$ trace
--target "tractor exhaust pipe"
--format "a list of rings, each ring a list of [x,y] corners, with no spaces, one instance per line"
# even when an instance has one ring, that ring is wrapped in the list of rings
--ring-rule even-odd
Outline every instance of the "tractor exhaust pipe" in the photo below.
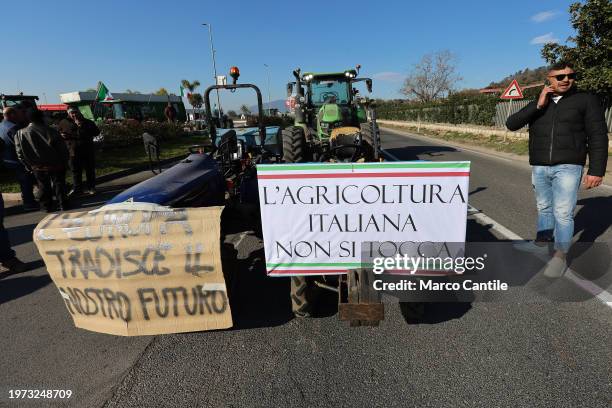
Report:
[[[292,72],[296,80],[296,94],[295,115],[295,119],[296,123],[304,123],[305,121],[303,106],[303,102],[305,98],[304,91],[302,84],[301,77],[301,70],[302,69],[298,68]]]

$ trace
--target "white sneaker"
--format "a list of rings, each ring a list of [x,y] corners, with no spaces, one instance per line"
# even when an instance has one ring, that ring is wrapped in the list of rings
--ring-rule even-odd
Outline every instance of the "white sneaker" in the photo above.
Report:
[[[567,269],[567,265],[566,260],[556,256],[553,256],[550,260],[546,265],[543,271],[543,275],[549,278],[561,278]]]
[[[538,255],[549,255],[549,246],[547,242],[545,245],[539,245],[534,242],[536,241],[523,241],[519,242],[513,243],[513,247],[517,250],[523,252],[527,252]]]

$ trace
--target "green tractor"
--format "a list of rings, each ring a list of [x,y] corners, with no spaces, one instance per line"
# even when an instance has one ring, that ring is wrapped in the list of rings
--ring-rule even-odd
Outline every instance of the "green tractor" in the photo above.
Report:
[[[380,141],[373,101],[366,97],[362,97],[353,85],[358,82],[365,82],[368,92],[372,92],[372,80],[368,78],[357,78],[360,66],[353,69],[332,73],[302,73],[299,68],[292,72],[296,80],[287,84],[287,93],[295,111],[295,124],[282,130],[283,150],[283,158],[285,162],[293,163],[304,162],[366,162],[379,160]],[[292,97],[294,86],[296,95]]]
[[[372,93],[372,80],[368,78],[357,78],[360,66],[353,69],[332,73],[302,73],[299,68],[292,72],[296,80],[287,84],[287,95],[295,113],[295,124],[282,130],[283,160],[288,163],[313,162],[366,162],[379,161],[380,140],[373,100],[361,96],[353,85],[359,82],[365,82],[368,93]],[[318,283],[317,277],[291,276],[291,298],[293,311],[296,316],[305,317],[311,314],[316,286],[327,288],[330,285]]]
[[[0,108],[2,109],[6,107],[10,107],[20,105],[25,105],[29,106],[36,107],[36,101],[38,100],[38,96],[23,95],[22,91],[19,95],[10,95],[0,94]]]

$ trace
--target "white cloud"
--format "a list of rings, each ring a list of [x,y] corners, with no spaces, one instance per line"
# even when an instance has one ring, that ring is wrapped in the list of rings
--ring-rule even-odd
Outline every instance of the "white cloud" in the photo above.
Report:
[[[380,81],[397,82],[401,81],[404,79],[405,75],[402,74],[397,72],[391,72],[388,71],[384,72],[380,72],[372,75],[372,78]]]
[[[552,32],[533,38],[530,43],[533,44],[541,44],[554,43],[558,43],[559,39],[555,37],[554,36]]]
[[[530,17],[533,22],[539,23],[550,20],[559,14],[559,12],[554,10],[550,10],[546,11],[540,12]]]

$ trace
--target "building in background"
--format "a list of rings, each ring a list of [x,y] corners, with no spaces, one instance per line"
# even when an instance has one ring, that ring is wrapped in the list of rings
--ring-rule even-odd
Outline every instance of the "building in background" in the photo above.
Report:
[[[177,119],[180,121],[186,121],[186,111],[181,97],[174,95],[165,95],[122,93],[113,93],[114,101],[99,102],[95,102],[96,92],[81,92],[77,91],[73,92],[60,94],[60,99],[63,104],[77,107],[86,118],[94,120],[103,119],[135,119],[139,120],[150,119],[166,120],[164,110],[169,101],[177,112]]]

